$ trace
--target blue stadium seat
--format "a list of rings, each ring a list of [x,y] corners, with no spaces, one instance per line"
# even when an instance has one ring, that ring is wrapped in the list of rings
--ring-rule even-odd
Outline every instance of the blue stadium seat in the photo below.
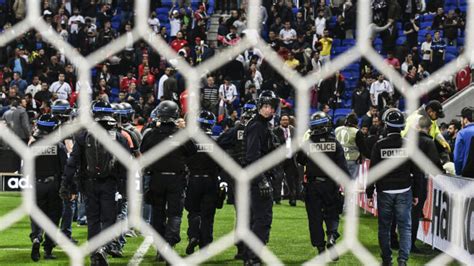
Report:
[[[423,17],[423,21],[428,21],[432,22],[434,17],[434,14],[425,14]]]
[[[427,21],[422,22],[420,23],[421,29],[426,29],[427,27],[431,27],[432,23],[433,22]]]
[[[333,39],[333,47],[340,46],[341,46],[342,41],[340,40],[342,39]]]
[[[120,92],[119,88],[113,87],[112,86],[110,93],[112,96],[118,96],[119,92]]]
[[[446,53],[449,54],[457,55],[458,53],[457,47],[455,46],[446,46]]]
[[[157,8],[156,11],[157,15],[162,14],[168,15],[169,9],[170,8]]]
[[[354,46],[355,44],[355,40],[353,39],[346,39],[342,40],[342,45],[345,46]]]
[[[295,14],[300,10],[296,7],[294,8],[292,8],[292,13]]]
[[[376,38],[373,43],[375,44],[373,45],[382,45],[382,41],[381,38]]]
[[[445,62],[447,63],[455,59],[456,57],[456,55],[449,53],[447,53],[445,57]]]
[[[405,36],[401,36],[397,38],[396,43],[397,45],[401,45],[406,41],[406,37]]]
[[[465,37],[458,37],[457,40],[457,45],[458,47],[463,46],[464,46],[465,41],[464,38]]]

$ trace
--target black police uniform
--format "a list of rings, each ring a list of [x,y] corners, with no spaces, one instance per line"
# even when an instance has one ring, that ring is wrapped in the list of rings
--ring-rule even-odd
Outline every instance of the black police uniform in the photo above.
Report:
[[[217,144],[229,154],[240,166],[244,166],[245,154],[245,149],[243,140],[244,138],[244,133],[245,125],[240,122],[236,122],[235,126],[224,132],[219,136],[217,140]],[[235,188],[234,190],[235,184],[234,179],[223,168],[221,175],[225,182],[229,183],[228,192],[228,198],[227,202],[234,205],[235,197]]]
[[[172,246],[180,242],[180,229],[184,200],[184,189],[186,184],[185,171],[185,162],[186,158],[196,153],[197,149],[193,142],[187,142],[183,145],[179,146],[174,150],[153,163],[149,168],[151,177],[149,186],[149,190],[145,192],[145,200],[152,205],[152,224],[155,230]],[[177,129],[174,123],[163,123],[158,127],[154,128],[145,135],[141,144],[140,151],[143,153],[167,139],[172,140],[172,135],[176,133]],[[170,145],[175,145],[172,141]]]
[[[124,167],[120,163],[116,162],[112,173],[108,176],[100,177],[101,178],[88,176],[87,170],[86,150],[87,138],[89,134],[86,130],[82,130],[75,135],[75,142],[71,153],[64,170],[62,190],[66,193],[77,194],[79,184],[75,184],[73,180],[77,171],[79,171],[77,176],[80,178],[79,182],[81,193],[84,193],[86,200],[86,212],[88,224],[88,240],[97,235],[103,230],[115,223],[117,215],[117,205],[115,199],[115,195],[119,188],[119,184],[126,178],[126,172]],[[125,149],[129,148],[127,142],[121,134],[116,129],[112,129],[108,132],[114,136],[116,141],[118,141]]]
[[[250,209],[250,229],[264,244],[268,244],[272,220],[272,211],[273,201],[271,183],[271,174],[269,171],[254,178],[251,183],[251,189],[250,194],[251,198]],[[263,157],[274,149],[272,135],[269,122],[272,118],[266,118],[259,114],[248,123],[248,124],[244,132],[244,140],[246,149],[245,156],[245,163],[248,165]],[[247,248],[244,255],[244,261],[257,262],[260,261],[253,252]],[[266,195],[261,194],[262,189],[267,189],[270,193]],[[268,184],[270,188],[265,188]]]
[[[339,216],[342,211],[343,200],[339,190],[339,186],[321,167],[308,157],[310,155],[300,150],[297,155],[297,162],[302,165],[306,165],[305,182],[305,205],[308,217],[310,235],[312,246],[317,247],[320,252],[325,250],[326,242],[329,248],[335,241],[339,236],[338,232]],[[343,148],[336,138],[328,133],[320,135],[311,135],[310,139],[313,143],[307,141],[302,145],[310,145],[310,153],[323,153],[327,156],[342,170],[349,175],[349,172],[345,158]],[[323,225],[323,220],[326,225],[326,231],[328,242],[325,241]]]
[[[188,229],[187,233],[190,240],[189,250],[185,250],[189,255],[194,250],[193,245],[197,244],[197,239],[201,249],[213,241],[213,230],[214,218],[217,206],[219,185],[218,176],[218,165],[208,154],[214,150],[215,141],[209,137],[207,142],[197,144],[197,153],[187,159],[187,163],[189,174],[188,184],[186,194],[185,207],[188,212]]]
[[[59,195],[60,178],[67,160],[67,153],[66,148],[63,143],[59,143],[49,147],[34,147],[44,149],[37,158],[36,156],[35,163],[36,201],[38,206],[56,226],[58,226],[62,210],[62,201]],[[31,219],[31,227],[32,231],[29,237],[34,244],[37,241],[37,250],[39,250],[39,243],[41,243],[43,239],[43,230]],[[51,256],[51,251],[55,245],[54,240],[46,233],[44,245],[45,257]],[[36,261],[39,257],[36,259],[32,257]]]

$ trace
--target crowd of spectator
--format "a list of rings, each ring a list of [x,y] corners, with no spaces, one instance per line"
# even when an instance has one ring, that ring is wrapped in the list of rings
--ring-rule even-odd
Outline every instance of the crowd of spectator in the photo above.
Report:
[[[134,13],[132,0],[96,0],[86,1],[64,0],[42,0],[41,7],[43,18],[55,32],[85,56],[123,35],[128,37],[124,50],[93,68],[91,84],[78,83],[75,66],[59,51],[43,39],[41,32],[28,31],[0,49],[0,80],[2,113],[10,108],[13,101],[24,107],[32,119],[48,111],[51,102],[57,99],[68,99],[73,106],[80,90],[90,93],[94,99],[100,98],[112,102],[130,102],[136,111],[135,123],[144,124],[159,101],[166,99],[179,102],[184,116],[186,109],[186,82],[183,75],[143,40],[135,40],[132,35]],[[463,52],[465,21],[465,2],[446,10],[444,1],[414,1],[372,0],[373,16],[373,47],[385,57],[386,64],[400,72],[410,84],[414,85],[444,65],[449,51]],[[355,0],[301,1],[280,0],[276,1],[263,1],[260,10],[263,19],[261,35],[282,58],[287,66],[304,75],[319,71],[334,57],[354,45],[357,12]],[[154,33],[168,42],[171,48],[192,65],[198,65],[226,47],[234,45],[245,35],[246,30],[248,1],[230,1],[223,1],[190,1],[151,1],[149,24]],[[262,90],[273,90],[281,99],[281,107],[278,112],[292,115],[295,105],[295,89],[269,65],[261,51],[251,47],[202,79],[201,107],[211,111],[224,123],[239,118],[241,105],[255,99]],[[362,59],[350,65],[352,71],[342,70],[314,85],[310,99],[312,109],[331,108],[332,114],[339,109],[355,112],[360,120],[370,112],[371,107],[382,110],[389,106],[404,107],[403,97],[388,79],[376,71],[368,61]],[[434,99],[442,102],[470,82],[470,68],[466,67],[462,77],[452,77],[419,100],[422,104]],[[0,0],[0,29],[7,31],[26,16],[25,0]],[[218,17],[217,40],[208,40],[211,14],[215,8],[223,11]],[[229,125],[219,124],[224,128]]]

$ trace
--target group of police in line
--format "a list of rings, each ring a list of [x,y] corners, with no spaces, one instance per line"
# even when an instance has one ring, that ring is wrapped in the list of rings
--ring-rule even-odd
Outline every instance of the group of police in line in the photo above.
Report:
[[[177,147],[142,171],[149,179],[144,185],[144,201],[152,207],[152,226],[172,247],[180,242],[180,230],[183,208],[188,211],[188,239],[187,254],[192,254],[196,247],[202,248],[213,241],[213,226],[216,209],[222,206],[227,185],[218,177],[220,170],[208,153],[213,151],[213,145],[233,150],[232,157],[242,166],[248,165],[263,157],[280,145],[270,123],[279,105],[279,98],[271,91],[263,91],[255,104],[245,104],[241,120],[235,127],[222,134],[217,140],[212,138],[212,128],[216,121],[213,113],[202,110],[198,122],[209,137],[207,143],[196,143],[191,140],[181,144],[174,142],[172,137],[180,130],[176,123],[179,117],[179,106],[173,101],[162,101],[152,113],[153,120],[142,136],[131,124],[133,109],[128,103],[112,104],[101,101],[92,102],[93,119],[136,158],[165,140]],[[126,198],[126,169],[88,130],[82,130],[69,138],[73,143],[72,151],[68,154],[64,141],[36,157],[36,197],[38,206],[58,226],[60,220],[71,220],[71,211],[67,212],[68,203],[76,199],[79,191],[85,199],[89,240],[119,219],[124,219],[127,213]],[[325,112],[315,112],[310,119],[310,129],[303,144],[310,147],[296,153],[296,161],[305,167],[304,196],[312,245],[323,255],[327,249],[331,260],[338,261],[338,255],[333,247],[338,237],[339,216],[342,212],[344,199],[339,186],[321,166],[310,158],[312,153],[323,153],[350,176],[343,148],[333,135],[331,118]],[[399,264],[406,263],[410,249],[411,227],[410,212],[420,196],[422,173],[408,161],[376,182],[378,196],[385,193],[387,198],[378,200],[379,207],[384,213],[379,216],[379,238],[384,264],[391,265],[390,234],[391,218],[396,217],[400,239]],[[272,212],[274,191],[272,183],[277,180],[275,171],[269,170],[257,176],[251,181],[250,194],[250,229],[264,244],[268,243],[273,216]],[[385,137],[378,141],[372,151],[372,166],[392,157],[398,159],[407,155],[402,152],[404,140],[400,134],[405,125],[405,117],[398,109],[387,109],[382,117],[385,127]],[[68,123],[67,116],[71,110],[68,103],[58,100],[53,105],[51,114],[43,114],[39,119],[30,145]],[[125,241],[122,236],[91,254],[91,265],[108,265],[107,256],[119,257]],[[242,259],[245,265],[262,265],[260,256],[240,242],[236,259]],[[40,260],[40,246],[43,241],[43,232],[35,223],[32,216],[32,247],[31,258],[35,261]],[[46,234],[44,244],[44,259],[55,259],[53,253],[54,241]],[[156,260],[166,261],[158,251]],[[372,197],[373,187],[369,185],[368,196]],[[391,150],[398,153],[386,153]]]

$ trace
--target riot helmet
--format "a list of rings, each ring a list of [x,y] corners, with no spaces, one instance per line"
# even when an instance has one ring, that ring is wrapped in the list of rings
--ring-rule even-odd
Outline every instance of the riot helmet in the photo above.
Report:
[[[325,112],[319,111],[311,115],[310,122],[311,135],[321,135],[328,134],[331,130],[331,119]]]
[[[94,119],[97,122],[103,127],[107,130],[109,130],[115,127],[117,123],[113,116],[114,115],[114,111],[110,103],[104,101],[98,100],[99,101],[94,101],[92,104],[92,111]]]
[[[135,111],[131,104],[127,102],[126,102],[121,103],[121,104],[125,113],[125,114],[122,118],[122,123],[126,123],[131,121],[133,120],[133,116],[135,112]]]
[[[52,103],[51,108],[52,114],[57,117],[63,122],[67,121],[71,115],[72,109],[68,101],[63,99],[57,99]]]
[[[200,122],[200,126],[206,133],[210,133],[212,130],[212,129],[216,122],[216,118],[214,114],[213,113],[209,111],[203,110],[200,114],[198,120],[199,124]]]
[[[174,102],[169,100],[165,100],[160,103],[155,110],[156,110],[156,119],[158,122],[165,123],[175,123],[179,116],[179,109],[178,105]]]
[[[263,105],[268,104],[274,108],[275,110],[278,108],[280,101],[279,99],[273,91],[268,90],[264,90],[259,96],[257,103],[258,110],[260,110],[261,109]]]
[[[245,113],[257,113],[257,105],[255,101],[256,100],[248,100],[250,101],[246,102],[242,108],[242,114]]]
[[[395,108],[389,108],[384,112],[382,116],[382,120],[385,124],[387,128],[403,130],[405,126],[405,118],[403,114],[399,109]]]
[[[42,114],[38,119],[36,123],[37,128],[33,134],[33,137],[37,139],[43,137],[43,136],[48,134],[55,130],[59,124],[59,122],[58,118],[50,114]]]

